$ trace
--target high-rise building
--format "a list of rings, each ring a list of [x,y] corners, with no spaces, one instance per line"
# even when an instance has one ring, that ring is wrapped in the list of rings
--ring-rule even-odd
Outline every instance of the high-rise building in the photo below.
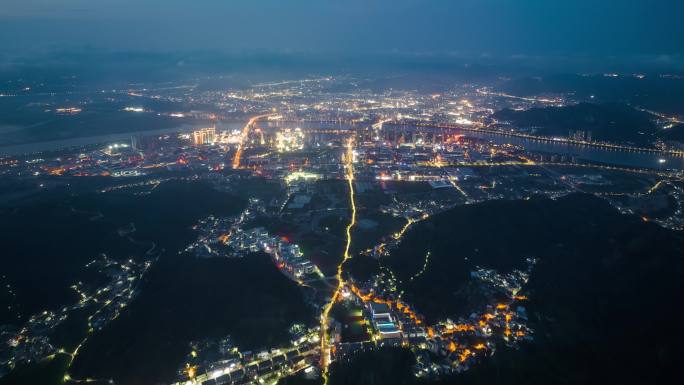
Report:
[[[140,135],[133,135],[131,138],[131,147],[134,151],[138,151],[141,150]]]
[[[196,145],[204,145],[212,143],[215,141],[215,127],[210,127],[208,128],[201,129],[193,132],[193,143]]]
[[[592,133],[591,131],[579,130],[569,130],[569,138],[573,140],[580,141],[584,141],[591,142],[592,140]]]

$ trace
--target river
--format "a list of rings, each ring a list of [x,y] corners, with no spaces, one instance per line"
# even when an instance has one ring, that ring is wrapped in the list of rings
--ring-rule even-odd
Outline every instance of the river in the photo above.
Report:
[[[562,142],[542,141],[526,138],[506,136],[493,133],[453,129],[452,132],[469,137],[481,139],[500,144],[512,144],[521,146],[531,151],[570,155],[582,160],[610,164],[618,166],[659,169],[669,169],[684,170],[684,157],[650,152],[643,152],[613,149],[588,145],[584,146]],[[71,147],[75,147],[124,141],[128,142],[133,134],[155,135],[178,132],[188,132],[198,127],[192,126],[182,126],[176,128],[148,131],[114,134],[31,143],[0,147],[0,155],[13,155],[55,150]],[[346,124],[323,123],[313,122],[300,122],[296,123],[284,122],[276,123],[260,123],[268,127],[282,126],[309,128],[340,129],[349,129],[354,126]],[[219,125],[217,129],[229,130],[241,129],[244,122],[231,122]],[[387,125],[389,127],[394,127],[406,130],[429,130],[431,128]]]
[[[643,152],[615,149],[596,146],[571,144],[572,143],[529,139],[473,130],[466,130],[452,129],[453,134],[460,134],[466,137],[477,138],[499,144],[511,144],[521,146],[530,151],[552,153],[563,155],[569,155],[585,161],[602,163],[625,167],[684,170],[684,156],[671,155],[654,152]],[[320,127],[330,129],[349,129],[353,126],[346,124],[302,122],[304,123],[272,123],[271,126],[281,125],[298,126],[302,128]],[[420,130],[424,131],[431,130],[441,131],[441,128],[420,127],[386,124],[385,127],[406,130]]]
[[[117,142],[121,142],[130,143],[132,136],[139,135],[147,136],[169,134],[175,133],[190,132],[201,127],[190,125],[182,125],[177,127],[154,130],[138,131],[72,138],[57,140],[25,143],[14,145],[0,146],[0,155],[16,155],[27,154],[87,146],[101,144],[107,144]],[[220,125],[217,129],[239,129],[245,124],[238,122],[231,122]]]

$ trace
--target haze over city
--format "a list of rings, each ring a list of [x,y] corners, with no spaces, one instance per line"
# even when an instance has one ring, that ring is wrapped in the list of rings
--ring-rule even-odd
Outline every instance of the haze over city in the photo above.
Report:
[[[664,0],[543,1],[539,0],[145,0],[4,0],[0,12],[0,373],[0,385],[259,385],[421,385],[678,384],[682,365],[684,267],[684,3]]]
[[[4,51],[30,51],[37,48],[86,47],[107,50],[180,51],[210,50],[234,52],[377,53],[381,52],[420,53],[446,53],[499,56],[594,55],[599,57],[621,55],[681,55],[684,41],[684,30],[680,18],[684,5],[672,0],[643,1],[635,0],[576,1],[510,0],[362,0],[330,1],[297,0],[285,2],[276,0],[236,1],[201,0],[99,1],[72,0],[6,0],[0,12]]]

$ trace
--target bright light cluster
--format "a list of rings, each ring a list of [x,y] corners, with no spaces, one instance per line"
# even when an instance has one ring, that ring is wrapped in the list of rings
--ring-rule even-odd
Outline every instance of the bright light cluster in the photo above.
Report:
[[[278,152],[288,152],[300,150],[304,148],[304,134],[300,128],[296,128],[293,130],[288,128],[277,132],[276,135],[276,148]]]

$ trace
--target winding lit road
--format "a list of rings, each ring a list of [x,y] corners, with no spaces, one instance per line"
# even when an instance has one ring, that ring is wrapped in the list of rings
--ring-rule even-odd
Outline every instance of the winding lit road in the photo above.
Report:
[[[325,306],[321,315],[321,322],[320,326],[321,332],[321,370],[324,381],[324,385],[328,384],[328,370],[330,362],[330,337],[328,331],[329,315],[332,308],[337,301],[345,284],[343,277],[344,264],[351,259],[350,250],[352,239],[351,229],[356,225],[356,213],[355,196],[353,183],[354,179],[353,156],[354,141],[351,137],[347,143],[347,150],[344,158],[346,178],[348,185],[351,210],[351,218],[349,223],[346,228],[346,243],[342,261],[338,264],[336,277],[338,284],[328,304]]]

